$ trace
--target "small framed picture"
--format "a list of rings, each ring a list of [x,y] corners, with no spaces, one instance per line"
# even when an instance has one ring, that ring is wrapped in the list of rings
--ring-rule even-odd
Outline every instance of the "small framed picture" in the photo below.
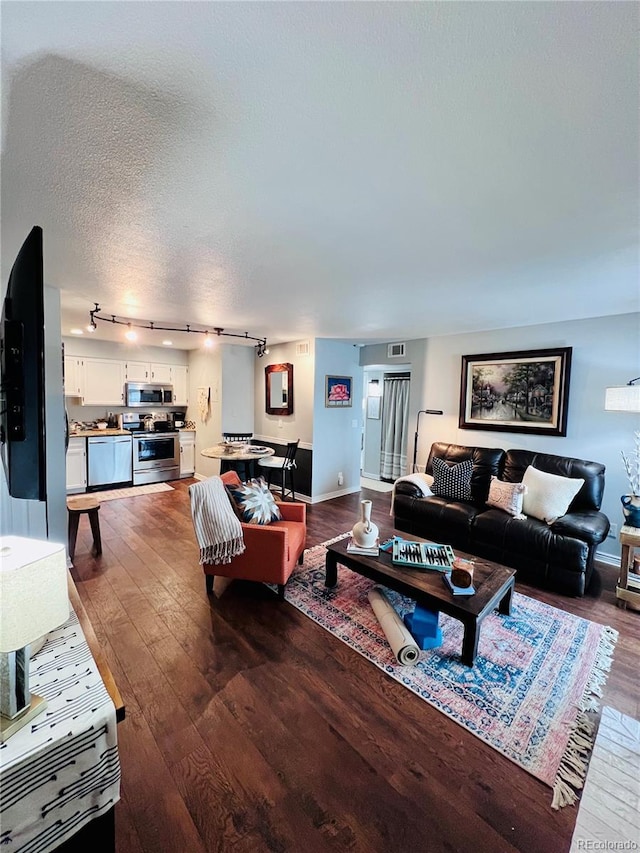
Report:
[[[368,396],[367,399],[367,419],[380,419],[381,407],[381,397],[377,396]]]
[[[326,375],[325,407],[336,408],[352,407],[352,377]]]

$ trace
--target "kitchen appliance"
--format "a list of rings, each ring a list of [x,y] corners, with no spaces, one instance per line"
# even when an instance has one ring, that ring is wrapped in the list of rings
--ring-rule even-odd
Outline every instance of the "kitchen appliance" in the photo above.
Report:
[[[131,485],[132,481],[132,441],[129,435],[123,436],[96,436],[87,438],[87,490],[89,491],[106,486]]]
[[[125,405],[129,407],[157,407],[173,405],[173,385],[166,385],[131,382],[125,384]]]
[[[170,429],[171,423],[166,418],[162,419],[140,413],[127,412],[123,413],[123,428],[132,433],[132,467],[133,485],[138,485],[161,482],[179,478],[179,446],[178,433]],[[145,425],[153,422],[153,430],[145,429]]]
[[[169,413],[172,420],[174,428],[179,429],[185,427],[185,411],[173,411]]]

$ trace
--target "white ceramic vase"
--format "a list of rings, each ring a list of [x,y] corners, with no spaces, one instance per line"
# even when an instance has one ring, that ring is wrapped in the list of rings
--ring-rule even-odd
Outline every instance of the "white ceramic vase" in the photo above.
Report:
[[[371,521],[372,500],[361,500],[361,515],[360,520],[352,527],[352,537],[355,544],[362,548],[373,548],[377,543],[379,532],[377,525]]]

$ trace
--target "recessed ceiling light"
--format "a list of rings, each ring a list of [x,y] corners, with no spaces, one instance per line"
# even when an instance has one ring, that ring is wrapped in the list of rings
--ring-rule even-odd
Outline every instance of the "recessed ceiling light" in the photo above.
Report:
[[[83,330],[79,328],[72,328],[69,332],[73,335],[83,335]]]
[[[172,341],[170,340],[163,340],[162,343],[165,346],[172,346]]]

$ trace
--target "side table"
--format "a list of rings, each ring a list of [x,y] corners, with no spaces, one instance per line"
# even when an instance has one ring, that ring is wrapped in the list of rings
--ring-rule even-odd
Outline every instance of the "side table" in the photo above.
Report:
[[[621,567],[619,581],[616,588],[617,604],[622,607],[630,606],[635,609],[640,609],[640,575],[629,570],[632,568],[635,549],[640,549],[640,528],[623,525],[620,531],[619,537],[621,544]]]

